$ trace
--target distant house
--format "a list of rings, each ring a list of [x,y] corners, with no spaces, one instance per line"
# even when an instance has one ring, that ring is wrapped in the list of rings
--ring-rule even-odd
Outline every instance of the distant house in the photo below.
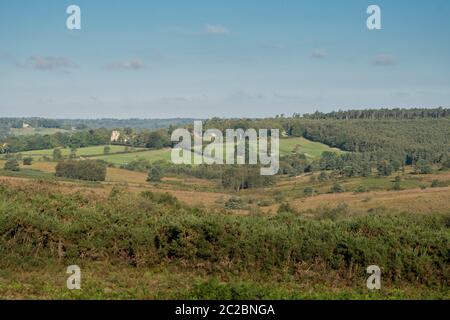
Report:
[[[9,149],[9,145],[6,143],[4,143],[0,148],[0,153],[7,153]]]
[[[116,130],[114,130],[113,132],[112,130],[111,138],[111,142],[117,142],[120,136],[120,132]]]

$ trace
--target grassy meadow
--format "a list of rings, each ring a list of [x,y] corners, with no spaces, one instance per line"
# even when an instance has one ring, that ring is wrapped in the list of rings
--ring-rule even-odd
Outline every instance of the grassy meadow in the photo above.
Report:
[[[292,152],[303,153],[310,158],[317,158],[325,151],[329,151],[338,153],[343,152],[338,149],[329,147],[321,143],[314,142],[303,138],[287,138],[283,139],[280,139],[280,156],[286,155],[292,153]],[[170,161],[171,153],[171,149],[163,149],[159,150],[150,150],[143,152],[135,153],[115,154],[96,156],[95,159],[103,160],[118,166],[128,163],[134,160],[143,159],[147,160],[152,163],[161,160]],[[224,156],[226,156],[226,152],[224,152]]]
[[[91,157],[95,156],[104,155],[104,149],[107,145],[101,145],[99,146],[93,146],[78,148],[76,150],[76,155],[79,157]],[[46,156],[51,158],[53,154],[54,149],[45,149],[43,150],[39,150],[27,151],[20,153],[24,156],[38,157],[42,157]],[[142,148],[136,148],[130,151],[126,151],[126,147],[117,145],[110,145],[110,154],[121,153],[125,152],[130,153],[137,151],[146,150]],[[70,148],[61,148],[61,154],[66,157],[69,156],[71,151]]]

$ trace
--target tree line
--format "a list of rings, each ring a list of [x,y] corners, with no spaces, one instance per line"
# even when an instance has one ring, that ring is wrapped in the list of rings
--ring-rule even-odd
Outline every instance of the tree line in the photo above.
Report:
[[[380,109],[348,110],[344,111],[342,110],[325,113],[317,111],[311,114],[304,114],[302,118],[313,119],[336,119],[340,120],[361,119],[377,120],[384,119],[406,119],[429,118],[437,119],[438,118],[446,118],[450,117],[450,108],[438,107],[440,108],[433,108],[429,109],[425,108],[418,108],[406,109],[402,108],[386,109],[388,108]],[[295,114],[294,117],[299,117],[299,114]]]
[[[38,134],[30,135],[10,136],[0,139],[0,153],[15,153],[34,150],[39,150],[59,148],[79,148],[91,146],[110,144],[112,130],[102,128],[100,129],[93,129],[70,132],[60,132],[50,135],[42,135]],[[145,148],[158,149],[172,146],[168,129],[162,129],[154,131],[148,130],[137,131],[129,128],[129,129],[120,129],[121,135],[118,141],[112,143],[133,147],[140,147]]]

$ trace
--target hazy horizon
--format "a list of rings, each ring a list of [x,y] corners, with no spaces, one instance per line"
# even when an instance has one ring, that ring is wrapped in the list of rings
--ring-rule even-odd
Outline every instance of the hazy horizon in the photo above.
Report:
[[[282,115],[285,117],[291,117],[294,115],[281,112],[273,115],[264,116],[248,117],[244,116],[240,117],[215,116],[207,117],[142,117],[109,117],[105,116],[89,117],[54,117],[34,116],[24,115],[16,116],[4,115],[0,115],[0,118],[42,118],[56,120],[173,120],[180,119],[184,120],[188,119],[199,120],[204,120],[213,118],[234,119],[248,118],[249,119],[257,119],[274,118],[278,115]],[[429,109],[442,108],[446,109],[450,107],[444,106],[435,106],[430,107],[404,107],[394,108],[396,107],[388,108],[360,108],[338,109],[331,109],[328,111],[318,110],[314,110],[310,112],[301,113],[301,117],[306,114],[311,114],[315,112],[321,112],[325,113],[343,111],[355,111],[360,110],[362,111],[370,109],[378,110],[385,109],[389,110],[398,109],[413,109],[417,108],[422,109]]]

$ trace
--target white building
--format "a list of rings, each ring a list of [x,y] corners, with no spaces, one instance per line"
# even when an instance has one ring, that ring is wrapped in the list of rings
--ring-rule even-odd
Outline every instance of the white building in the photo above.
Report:
[[[114,130],[113,132],[112,130],[111,138],[111,142],[117,142],[120,136],[120,132],[116,130]]]

